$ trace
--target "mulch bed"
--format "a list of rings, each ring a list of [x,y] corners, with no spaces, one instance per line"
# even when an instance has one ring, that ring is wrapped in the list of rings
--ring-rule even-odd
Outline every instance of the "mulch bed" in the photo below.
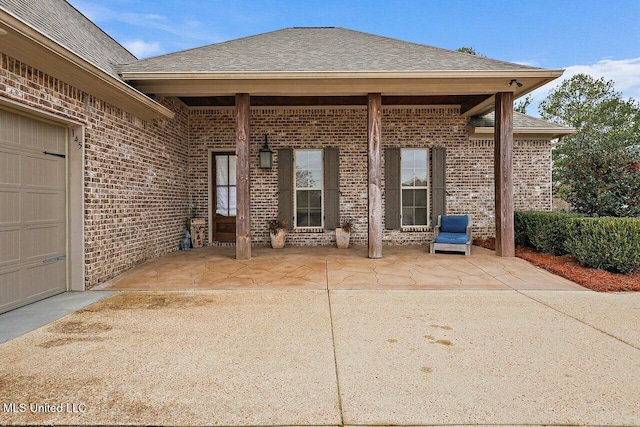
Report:
[[[580,264],[576,258],[571,255],[558,256],[537,252],[534,248],[520,247],[516,247],[516,256],[550,272],[558,275],[595,291],[604,292],[640,291],[640,272],[624,275],[601,270],[593,269]],[[488,249],[495,250],[495,238],[481,239],[474,239],[474,244]]]

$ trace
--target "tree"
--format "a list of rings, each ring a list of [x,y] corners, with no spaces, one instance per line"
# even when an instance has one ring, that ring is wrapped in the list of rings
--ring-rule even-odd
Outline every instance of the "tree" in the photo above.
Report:
[[[574,127],[577,133],[564,138],[553,151],[553,170],[554,192],[568,201],[579,212],[603,216],[629,216],[640,217],[640,105],[632,99],[624,100],[620,92],[615,91],[614,82],[597,79],[585,74],[578,74],[551,91],[539,107],[541,118]]]
[[[533,102],[533,98],[529,93],[525,98],[514,105],[514,111],[524,114],[527,114],[526,108]]]
[[[464,46],[457,49],[455,50],[458,52],[464,53],[481,57],[486,57],[486,56],[479,53],[478,53],[474,47],[470,47]]]
[[[514,105],[514,110],[521,113],[526,114],[526,110],[528,106],[532,103],[533,99],[530,95],[526,95],[528,96],[523,100]],[[477,52],[475,48],[471,47],[464,46],[455,50],[458,52],[464,53],[477,56],[486,58],[486,56]]]

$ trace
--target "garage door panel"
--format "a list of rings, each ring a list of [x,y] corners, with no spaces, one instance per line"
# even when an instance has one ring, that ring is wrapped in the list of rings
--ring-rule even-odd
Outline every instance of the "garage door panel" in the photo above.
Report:
[[[14,153],[4,149],[0,149],[0,185],[20,185],[20,154]]]
[[[26,155],[22,157],[21,178],[21,183],[26,186],[44,188],[64,188],[65,182],[65,163],[62,159],[54,157]]]
[[[27,224],[45,221],[54,222],[64,221],[65,215],[65,196],[64,192],[34,192],[30,191],[22,194],[22,222]]]
[[[36,149],[40,151],[53,151],[62,150],[64,153],[65,141],[65,129],[58,126],[21,116],[20,119],[20,145],[24,148]]]
[[[65,260],[61,260],[51,263],[44,263],[24,268],[23,272],[23,298],[32,299],[50,295],[53,292],[65,291]]]
[[[66,132],[65,128],[6,111],[0,110],[0,313],[66,290],[66,161],[64,157],[45,155],[44,151],[61,154],[65,154],[66,142]]]
[[[22,272],[19,268],[2,272],[0,269],[0,313],[15,306],[20,303],[20,301],[24,299],[22,293],[20,285]]]
[[[21,236],[21,259],[24,261],[30,261],[37,258],[43,258],[61,255],[65,254],[60,250],[65,248],[65,235],[64,224],[37,227],[29,227],[23,230]]]
[[[22,116],[20,119],[20,145],[24,148],[37,149],[41,151],[45,151],[64,152],[65,144],[65,130],[61,127]]]
[[[0,270],[0,313],[16,308],[25,304],[31,302],[65,291],[65,260],[60,260],[56,262],[47,264],[42,262],[31,265],[23,266],[17,269],[4,270]]]
[[[16,191],[4,191],[0,190],[0,226],[16,224],[20,222],[20,204],[21,198],[20,192]]]
[[[0,267],[12,263],[16,263],[21,260],[20,251],[20,243],[21,229],[19,228],[0,229]]]
[[[9,111],[0,110],[0,143],[5,142],[13,144],[19,144],[20,134],[20,117],[8,112]]]

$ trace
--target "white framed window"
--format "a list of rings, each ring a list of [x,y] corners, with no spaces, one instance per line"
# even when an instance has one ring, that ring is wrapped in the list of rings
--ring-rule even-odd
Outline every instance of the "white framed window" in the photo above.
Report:
[[[294,150],[294,202],[295,224],[295,228],[316,228],[323,227],[324,212],[323,211],[323,181],[323,154],[322,150],[299,149],[301,150]]]
[[[402,211],[401,216],[402,220],[400,224],[404,227],[419,226],[429,226],[429,166],[429,150],[426,148],[422,149],[401,149],[401,207]]]

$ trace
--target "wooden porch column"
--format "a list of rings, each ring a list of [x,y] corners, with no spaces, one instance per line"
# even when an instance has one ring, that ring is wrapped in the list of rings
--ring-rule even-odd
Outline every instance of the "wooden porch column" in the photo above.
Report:
[[[241,260],[251,259],[250,203],[250,130],[249,126],[250,106],[250,95],[246,93],[236,94],[235,101],[236,135],[236,152],[237,156],[236,179],[237,186],[236,203],[237,212],[236,217],[236,259]]]
[[[513,171],[513,92],[500,92],[495,95],[494,158],[495,204],[496,250],[496,255],[504,257],[515,257],[514,222]]]
[[[368,256],[375,259],[382,258],[382,202],[381,179],[382,175],[381,168],[381,111],[382,99],[380,93],[368,94],[368,208]]]

